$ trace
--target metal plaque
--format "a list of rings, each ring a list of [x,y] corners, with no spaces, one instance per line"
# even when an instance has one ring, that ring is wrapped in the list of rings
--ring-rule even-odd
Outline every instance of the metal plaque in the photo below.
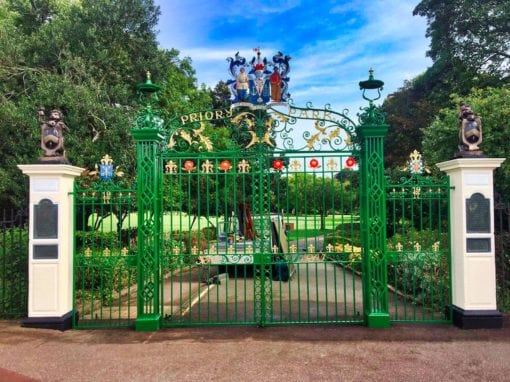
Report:
[[[56,244],[54,245],[34,245],[33,248],[33,260],[37,260],[58,259],[58,245]]]
[[[490,238],[468,238],[467,241],[467,252],[470,253],[487,252],[491,252],[491,242]]]
[[[43,199],[36,205],[34,205],[34,239],[53,239],[58,238],[58,204],[53,204],[51,200],[47,199]]]
[[[490,221],[490,199],[486,198],[480,193],[475,193],[468,199],[466,199],[466,233],[490,233],[491,222]]]

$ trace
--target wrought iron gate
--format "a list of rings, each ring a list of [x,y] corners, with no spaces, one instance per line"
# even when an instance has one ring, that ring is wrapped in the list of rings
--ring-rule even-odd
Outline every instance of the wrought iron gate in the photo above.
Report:
[[[203,134],[203,124],[182,124],[175,128],[169,140],[169,147],[161,154],[161,209],[160,294],[162,325],[239,324],[279,324],[321,322],[360,322],[362,318],[362,301],[361,280],[357,272],[361,267],[359,224],[359,200],[356,190],[357,174],[351,137],[354,133],[354,124],[344,115],[325,110],[293,107],[289,110],[248,110],[225,112],[228,116],[227,125],[238,148],[227,151],[214,151],[213,142]],[[313,131],[302,134],[302,143],[308,150],[294,149],[296,143],[289,134],[299,121],[312,121]]]
[[[74,196],[77,217],[75,255],[74,327],[136,326],[137,330],[155,330],[162,326],[231,324],[364,323],[371,327],[387,327],[391,321],[447,321],[444,311],[450,300],[448,213],[449,189],[447,181],[438,181],[415,174],[406,182],[385,183],[383,141],[388,127],[380,111],[368,97],[369,105],[359,115],[358,126],[345,112],[339,113],[328,108],[298,107],[291,104],[236,107],[181,115],[165,123],[154,109],[152,96],[157,89],[149,80],[140,89],[148,92],[132,133],[137,144],[137,190],[131,190],[121,186],[109,176],[85,185],[77,185]],[[105,216],[115,216],[117,226],[90,224]],[[102,169],[111,176],[115,168],[106,156]],[[365,89],[376,89],[381,84],[371,76]]]

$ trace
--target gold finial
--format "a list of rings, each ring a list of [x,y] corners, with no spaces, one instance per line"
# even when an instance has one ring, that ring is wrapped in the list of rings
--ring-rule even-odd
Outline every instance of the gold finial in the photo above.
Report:
[[[146,73],[146,78],[149,82],[151,79],[151,73],[152,72],[148,71]]]

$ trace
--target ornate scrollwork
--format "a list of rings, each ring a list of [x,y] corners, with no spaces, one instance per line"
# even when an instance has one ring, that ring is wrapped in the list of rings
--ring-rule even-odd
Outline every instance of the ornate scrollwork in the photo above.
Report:
[[[271,114],[276,122],[273,126],[273,130],[276,136],[283,144],[283,149],[297,149],[318,150],[327,149],[335,151],[350,151],[354,148],[352,136],[355,135],[355,124],[347,115],[349,110],[345,109],[341,114],[332,110],[329,104],[325,105],[323,109],[314,108],[312,103],[308,102],[305,108],[296,107],[290,101],[287,113],[273,108],[269,110]],[[294,138],[290,138],[290,134],[294,129],[294,127],[305,121],[313,122],[312,128],[303,132],[302,137],[305,142],[305,146],[301,148],[294,147]]]
[[[210,138],[204,134],[205,127],[206,127],[204,122],[200,122],[200,127],[196,129],[190,129],[180,128],[174,131],[170,136],[169,141],[167,146],[169,149],[188,148],[194,145],[198,146],[201,150],[212,151],[213,149],[213,144]]]
[[[369,106],[360,108],[361,112],[362,113],[358,113],[358,120],[361,125],[366,124],[381,125],[385,123],[385,113],[381,109],[381,108],[377,106],[370,102]]]

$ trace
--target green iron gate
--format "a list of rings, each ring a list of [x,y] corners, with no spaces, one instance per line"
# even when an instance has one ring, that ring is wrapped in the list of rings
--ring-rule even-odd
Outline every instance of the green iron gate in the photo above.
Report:
[[[370,327],[386,327],[393,321],[445,321],[444,308],[449,302],[449,255],[447,214],[448,208],[448,185],[413,175],[408,183],[385,181],[383,161],[383,141],[387,128],[382,114],[368,97],[369,105],[360,112],[358,126],[348,116],[326,108],[298,107],[291,104],[233,108],[185,114],[164,123],[153,106],[159,88],[148,80],[139,86],[144,107],[138,116],[132,133],[137,145],[137,190],[129,190],[113,177],[114,169],[109,156],[99,168],[107,175],[77,186],[74,194],[77,219],[75,247],[75,327],[95,327],[136,326],[137,330],[155,330],[162,326],[246,324],[266,325],[316,323],[363,323]],[[371,77],[360,84],[363,89],[379,89],[382,83]],[[427,282],[438,287],[423,288]],[[94,224],[100,216],[103,224]]]
[[[232,134],[229,141],[238,148],[225,151],[215,151],[213,142],[205,135],[203,123],[183,123],[181,118],[160,158],[161,180],[161,196],[160,305],[163,326],[214,324],[279,324],[325,322],[361,322],[363,318],[361,280],[357,273],[361,267],[359,227],[359,198],[356,191],[357,175],[354,164],[352,139],[354,124],[345,115],[326,110],[292,107],[287,110],[262,110],[224,111],[228,118],[220,120]],[[294,149],[295,143],[290,134],[298,123],[312,122],[312,130],[302,134],[302,142],[308,149]]]

